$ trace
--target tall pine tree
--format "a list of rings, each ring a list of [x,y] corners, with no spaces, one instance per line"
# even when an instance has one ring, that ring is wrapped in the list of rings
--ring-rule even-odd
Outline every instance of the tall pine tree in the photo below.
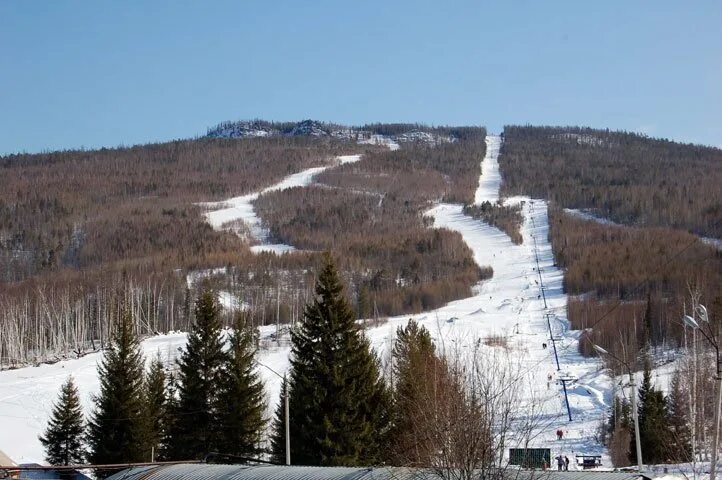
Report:
[[[643,460],[646,464],[662,463],[668,460],[670,453],[668,449],[668,444],[670,440],[667,407],[663,392],[654,388],[651,382],[651,369],[650,360],[645,358],[643,380],[639,390],[638,418]],[[630,443],[631,461],[635,464],[637,460],[635,444]],[[636,442],[633,434],[630,442]]]
[[[670,438],[668,446],[669,456],[675,463],[683,463],[690,462],[692,458],[689,400],[687,394],[682,385],[681,371],[676,369],[671,382],[669,395],[667,399],[667,406],[669,419],[668,424],[670,432]]]
[[[389,437],[388,462],[393,465],[404,466],[430,466],[435,452],[431,444],[418,440],[430,436],[433,428],[423,420],[429,417],[423,413],[434,410],[436,389],[441,387],[440,381],[446,376],[446,369],[442,359],[437,356],[431,337],[427,329],[412,320],[404,327],[399,327],[392,352],[394,389],[393,394],[392,425]]]
[[[161,449],[166,421],[166,378],[163,364],[159,356],[155,356],[157,357],[151,362],[149,370],[145,378],[144,389],[143,393],[145,406],[144,412],[145,420],[145,445],[144,450],[147,452],[152,452],[154,457],[158,457]]]
[[[149,453],[143,451],[144,418],[143,411],[143,360],[138,340],[133,330],[132,316],[124,309],[119,318],[110,345],[98,367],[100,383],[100,392],[95,398],[95,407],[89,426],[90,461],[95,464],[138,462],[148,459]]]
[[[44,433],[39,439],[45,449],[47,462],[53,465],[65,465],[82,464],[85,458],[85,424],[77,388],[71,375],[62,386],[58,401],[55,405],[47,428]]]
[[[262,432],[265,426],[264,413],[266,408],[263,385],[255,368],[255,355],[257,348],[257,332],[248,325],[245,315],[242,313],[237,315],[234,325],[234,330],[229,341],[230,347],[226,366],[223,371],[222,382],[219,386],[218,405],[218,423],[220,427],[220,436],[218,450],[223,453],[244,456],[254,456],[261,452],[260,444]]]
[[[213,293],[207,289],[202,292],[195,305],[195,321],[188,336],[187,346],[178,361],[178,398],[173,403],[166,455],[173,460],[201,459],[208,453],[216,450],[220,441],[219,425],[217,411],[219,388],[223,380],[223,370],[227,357],[224,351],[219,318],[219,307]]]
[[[291,334],[292,344],[291,371],[289,380],[291,433],[291,459],[294,464],[309,465],[361,465],[377,463],[381,455],[382,440],[388,429],[388,396],[379,368],[378,361],[370,349],[370,345],[354,321],[354,313],[343,293],[343,288],[330,254],[326,254],[325,263],[317,280],[314,301],[306,306],[302,322]],[[276,431],[275,436],[279,439],[284,434]]]
[[[286,452],[285,409],[285,397],[288,391],[287,386],[288,382],[284,379],[281,386],[280,399],[276,407],[272,424],[272,428],[270,441],[271,445],[271,460],[276,463],[281,464],[285,464],[286,460]]]

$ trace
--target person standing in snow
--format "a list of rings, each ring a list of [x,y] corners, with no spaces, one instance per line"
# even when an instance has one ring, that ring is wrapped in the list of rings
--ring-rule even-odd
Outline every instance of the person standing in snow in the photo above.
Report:
[[[566,456],[564,456],[564,471],[568,471],[569,463],[570,462],[568,457]]]
[[[564,461],[564,459],[562,455],[558,455],[560,456],[556,457],[558,467],[558,471],[563,471]]]

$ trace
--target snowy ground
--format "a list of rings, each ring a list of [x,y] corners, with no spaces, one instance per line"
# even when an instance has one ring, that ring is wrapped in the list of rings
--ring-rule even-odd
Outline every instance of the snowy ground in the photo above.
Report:
[[[382,135],[374,134],[367,139],[358,141],[359,145],[360,144],[386,145],[391,151],[399,150],[400,146],[399,144],[390,138]]]
[[[38,437],[46,427],[48,418],[61,386],[71,373],[76,381],[85,412],[90,412],[92,405],[92,395],[98,392],[97,362],[101,359],[101,353],[93,353],[81,358],[59,362],[52,365],[44,365],[0,372],[0,449],[17,463],[43,463],[44,455]],[[159,354],[164,362],[171,363],[176,357],[179,348],[185,344],[186,333],[179,333],[152,337],[141,343],[147,359]]]
[[[476,286],[472,297],[453,302],[434,311],[391,318],[385,324],[367,329],[367,334],[378,353],[384,358],[393,340],[395,329],[413,318],[430,329],[441,349],[447,350],[495,335],[507,337],[508,353],[521,367],[520,383],[524,385],[522,405],[534,400],[540,408],[543,427],[532,444],[553,448],[553,457],[562,452],[572,458],[575,453],[602,454],[606,465],[610,465],[604,449],[593,440],[593,435],[610,402],[611,380],[605,375],[600,375],[598,362],[582,358],[577,351],[578,332],[570,331],[566,317],[566,297],[562,289],[562,272],[555,267],[548,238],[548,220],[546,202],[516,197],[505,201],[522,204],[525,220],[522,227],[523,245],[514,245],[502,231],[462,214],[462,205],[440,204],[426,213],[434,218],[434,226],[458,231],[472,250],[476,263],[493,268],[494,277]],[[66,376],[72,373],[78,382],[84,404],[89,410],[92,394],[97,392],[96,364],[101,354],[92,354],[80,359],[0,373],[0,447],[17,462],[42,461],[42,449],[36,437],[45,427],[51,406]],[[278,400],[281,380],[272,370],[282,375],[288,367],[289,345],[285,338],[278,344],[269,339],[275,327],[263,327],[259,369],[266,384],[270,414]],[[497,200],[501,178],[497,161],[500,138],[489,136],[487,156],[482,163],[482,174],[475,198],[477,202]],[[217,229],[230,220],[242,219],[258,229],[261,224],[253,211],[251,195],[216,204],[218,210],[207,213],[209,220]],[[159,352],[164,361],[172,362],[185,341],[184,333],[154,337],[143,342],[143,349],[149,357]],[[288,178],[270,189],[286,188],[292,185],[308,185],[320,169],[310,169]],[[559,378],[566,378],[573,421],[568,420]],[[549,314],[549,322],[556,338],[560,367],[557,372],[545,314]],[[566,433],[563,441],[556,441],[555,431],[560,428]],[[359,156],[340,158],[341,162],[357,161]]]

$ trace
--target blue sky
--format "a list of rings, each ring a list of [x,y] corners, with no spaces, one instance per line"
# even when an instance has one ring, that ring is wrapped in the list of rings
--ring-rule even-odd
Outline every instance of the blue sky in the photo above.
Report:
[[[486,125],[496,132],[506,123],[575,124],[640,131],[650,135],[721,146],[722,137],[722,2],[716,1],[557,1],[442,2],[406,1],[193,1],[7,1],[0,2],[0,153],[131,144],[197,136],[219,121],[249,118],[296,120],[308,118],[354,124],[375,121],[418,121],[427,123]]]

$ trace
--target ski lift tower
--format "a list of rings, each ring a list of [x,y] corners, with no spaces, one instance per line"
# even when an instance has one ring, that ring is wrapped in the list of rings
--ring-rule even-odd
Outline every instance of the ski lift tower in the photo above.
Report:
[[[569,401],[568,399],[567,384],[572,384],[578,379],[567,373],[563,373],[558,376],[557,380],[562,384],[563,388],[564,395],[566,407],[567,408],[568,418],[571,423],[572,420],[572,416]]]

